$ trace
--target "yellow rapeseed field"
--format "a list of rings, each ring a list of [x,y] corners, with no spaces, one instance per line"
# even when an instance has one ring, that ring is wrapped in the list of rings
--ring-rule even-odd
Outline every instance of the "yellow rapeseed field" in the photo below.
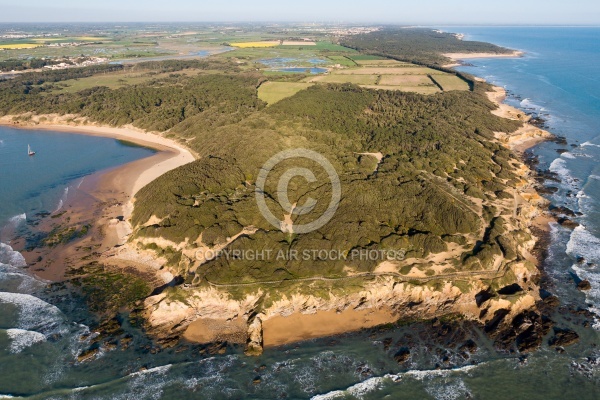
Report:
[[[38,47],[42,46],[40,44],[26,43],[21,43],[19,44],[0,44],[0,49],[8,49],[6,50],[13,49],[29,49]]]
[[[245,48],[257,48],[274,47],[279,45],[281,41],[260,41],[256,42],[241,42],[231,43],[230,45],[234,47]]]

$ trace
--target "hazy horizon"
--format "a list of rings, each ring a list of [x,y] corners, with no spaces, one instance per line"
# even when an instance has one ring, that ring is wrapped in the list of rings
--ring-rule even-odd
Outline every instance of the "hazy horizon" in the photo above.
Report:
[[[373,0],[366,2],[362,0],[328,1],[306,0],[292,3],[270,0],[258,0],[250,3],[239,0],[230,0],[225,4],[201,3],[190,0],[173,0],[167,3],[155,0],[132,0],[126,3],[118,0],[91,1],[83,4],[77,0],[57,0],[50,5],[44,0],[29,0],[18,3],[0,4],[0,23],[132,23],[136,22],[159,23],[244,22],[265,23],[352,23],[371,24],[464,26],[469,25],[524,25],[593,26],[600,25],[600,2],[586,0],[570,3],[554,0],[533,0],[528,2],[509,0],[499,3],[484,3],[475,0],[453,1],[434,0],[417,2],[411,1],[398,1],[390,4],[382,0]]]

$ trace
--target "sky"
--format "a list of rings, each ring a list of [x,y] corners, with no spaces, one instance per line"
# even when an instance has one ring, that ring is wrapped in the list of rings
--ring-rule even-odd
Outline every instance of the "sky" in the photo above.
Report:
[[[30,0],[12,1],[0,0],[0,22],[197,22],[325,22],[410,24],[431,25],[435,24],[454,25],[524,25],[600,25],[600,0],[494,0],[387,0],[232,0],[51,0]]]

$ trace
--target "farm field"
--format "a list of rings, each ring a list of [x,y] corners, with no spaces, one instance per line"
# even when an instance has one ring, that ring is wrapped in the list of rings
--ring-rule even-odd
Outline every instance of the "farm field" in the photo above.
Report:
[[[428,86],[421,86],[399,85],[392,86],[380,85],[361,85],[362,87],[370,89],[382,90],[399,91],[419,93],[420,94],[429,95],[443,92],[436,86],[432,84]]]
[[[351,57],[354,61],[371,61],[382,60],[386,60],[386,58],[378,56],[371,55],[365,54],[361,54],[357,53]]]
[[[379,85],[386,86],[410,86],[429,85],[434,84],[428,75],[382,75],[379,81]]]
[[[64,37],[51,37],[53,38],[47,37],[36,38],[30,39],[36,42],[42,43],[46,42],[50,42],[54,43],[59,42],[66,42],[64,43],[73,42],[77,42],[77,41],[81,42],[108,41],[112,41],[112,39],[105,37],[94,37],[88,36],[70,37],[66,36]]]
[[[339,64],[342,66],[350,67],[354,67],[358,65],[352,60],[347,57],[343,56],[335,56],[331,55],[333,56],[327,56],[327,58],[333,62],[335,64]]]
[[[411,66],[412,64],[404,62],[402,62],[394,60],[358,60],[354,60],[358,65],[366,67],[378,67],[399,66]]]
[[[270,105],[275,103],[285,98],[293,96],[300,91],[312,86],[312,83],[298,82],[264,82],[258,90],[258,97]]]
[[[281,42],[279,41],[257,41],[255,42],[237,42],[231,43],[229,44],[233,47],[242,48],[265,48],[279,46]]]
[[[362,66],[353,68],[333,69],[328,74],[315,77],[304,78],[304,82],[325,83],[351,83],[370,89],[406,91],[429,95],[443,91],[456,90],[469,90],[468,84],[456,76],[437,70],[408,63],[391,60],[356,60]]]
[[[30,49],[31,49],[42,46],[41,44],[27,43],[15,43],[13,44],[0,44],[0,49],[9,50]]]
[[[282,44],[282,46],[316,46],[316,42],[312,41],[283,41]]]
[[[447,74],[444,72],[425,67],[421,67],[414,65],[406,65],[408,66],[396,67],[366,67],[351,69],[340,70],[337,73],[344,75],[418,75],[428,75]]]
[[[469,85],[463,80],[456,76],[447,74],[449,75],[438,75],[432,76],[432,79],[444,89],[444,91],[461,90],[469,90]]]
[[[376,84],[378,77],[377,75],[342,75],[335,73],[331,73],[333,74],[324,75],[313,78],[308,81],[311,82],[334,83],[350,83],[360,85],[372,85]]]

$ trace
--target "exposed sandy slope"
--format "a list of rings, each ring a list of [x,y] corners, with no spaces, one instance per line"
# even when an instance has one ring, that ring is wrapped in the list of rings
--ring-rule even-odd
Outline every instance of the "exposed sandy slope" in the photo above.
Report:
[[[506,97],[506,90],[500,87],[494,87],[494,91],[487,93],[489,99],[497,105],[499,108],[491,112],[500,117],[524,122],[523,127],[516,131],[510,134],[502,133],[496,133],[497,139],[504,143],[515,152],[521,153],[537,144],[552,138],[552,134],[529,123],[530,117],[520,110],[503,103],[503,101]]]

